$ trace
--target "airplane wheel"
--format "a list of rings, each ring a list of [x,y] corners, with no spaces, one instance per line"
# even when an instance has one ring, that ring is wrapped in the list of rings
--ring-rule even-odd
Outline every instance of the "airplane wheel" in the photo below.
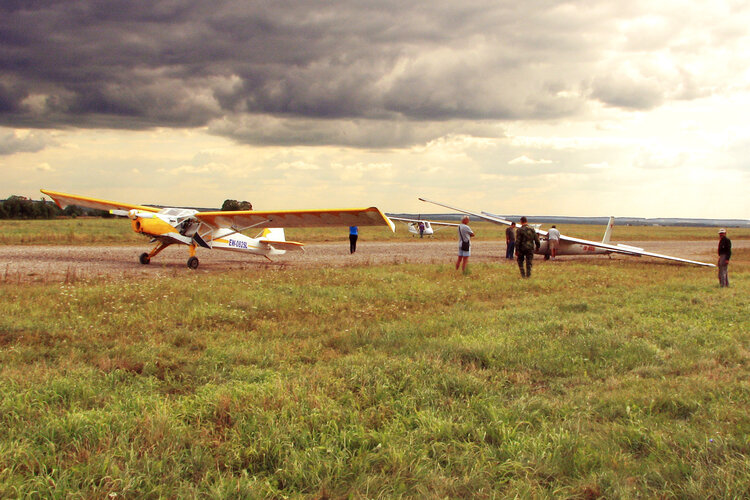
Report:
[[[550,255],[549,254],[545,254],[544,256],[544,260],[546,261],[550,259]]]
[[[141,264],[146,265],[150,263],[150,258],[148,254],[148,253],[145,253],[145,252],[140,255],[139,260]]]
[[[199,261],[197,257],[190,257],[187,262],[187,266],[191,269],[197,269],[199,265]]]

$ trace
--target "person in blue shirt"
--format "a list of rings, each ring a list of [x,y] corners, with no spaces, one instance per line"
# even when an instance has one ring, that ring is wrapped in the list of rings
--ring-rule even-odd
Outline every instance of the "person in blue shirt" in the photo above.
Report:
[[[358,227],[356,226],[350,226],[349,230],[350,250],[350,254],[353,254],[356,250],[356,245],[358,237]]]

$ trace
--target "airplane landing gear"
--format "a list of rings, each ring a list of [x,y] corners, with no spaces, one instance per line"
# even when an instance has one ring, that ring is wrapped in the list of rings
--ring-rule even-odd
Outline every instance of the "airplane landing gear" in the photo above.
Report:
[[[197,269],[199,265],[199,260],[197,257],[193,256],[189,258],[187,262],[187,266],[191,269]]]
[[[168,246],[173,243],[158,242],[154,249],[149,253],[143,253],[139,256],[139,260],[141,264],[145,265],[150,263],[150,259],[155,256]]]

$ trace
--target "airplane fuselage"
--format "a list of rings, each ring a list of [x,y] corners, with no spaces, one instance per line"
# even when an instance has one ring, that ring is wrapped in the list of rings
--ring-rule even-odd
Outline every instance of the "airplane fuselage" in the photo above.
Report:
[[[420,234],[418,223],[413,222],[408,224],[408,232],[418,237]],[[424,226],[423,235],[430,236],[434,235],[434,231],[429,222],[423,222]]]
[[[211,248],[216,249],[237,252],[247,253],[264,256],[276,256],[285,254],[287,250],[278,249],[263,243],[260,238],[252,238],[239,233],[235,233],[227,229],[219,229],[213,232],[212,237]]]
[[[557,254],[558,256],[565,255],[608,255],[611,253],[605,249],[594,246],[570,242],[561,240],[558,247]],[[535,254],[548,256],[550,254],[548,242],[547,238],[540,238],[541,245],[539,250],[535,250]]]
[[[132,210],[128,213],[134,232],[156,239],[160,243],[155,250],[141,259],[141,263],[148,263],[153,256],[167,246],[177,243],[191,246],[191,257],[194,257],[195,246],[202,246],[207,248],[252,254],[266,257],[284,255],[287,250],[276,247],[286,245],[302,245],[291,242],[284,242],[283,230],[277,229],[265,230],[264,235],[270,231],[281,241],[269,244],[269,239],[264,237],[254,238],[249,237],[231,228],[212,228],[207,225],[197,221],[192,217],[197,211],[189,209],[171,208],[165,208],[157,213]]]

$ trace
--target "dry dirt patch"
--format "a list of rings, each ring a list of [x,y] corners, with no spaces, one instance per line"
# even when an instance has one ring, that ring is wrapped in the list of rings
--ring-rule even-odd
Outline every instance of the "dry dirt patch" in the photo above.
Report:
[[[0,246],[0,277],[6,282],[54,282],[103,277],[128,279],[179,274],[191,271],[186,266],[188,252],[185,246],[169,247],[157,256],[149,266],[138,264],[138,256],[149,248],[145,246],[99,246],[89,247],[67,246]],[[412,242],[376,242],[360,241],[356,254],[349,254],[348,241],[305,245],[305,252],[291,252],[270,261],[262,257],[223,251],[199,250],[200,267],[197,272],[220,272],[229,270],[359,266],[410,263],[454,263],[458,243],[429,240],[420,240]],[[654,252],[713,263],[717,243],[711,241],[632,241],[625,243]],[[504,262],[505,243],[501,241],[478,241],[473,244],[471,262]],[[609,259],[605,256],[559,257],[559,261],[587,259]],[[750,241],[732,242],[736,248],[750,247]],[[655,259],[644,259],[659,264],[668,262]],[[613,256],[612,259],[634,259],[626,256]]]

